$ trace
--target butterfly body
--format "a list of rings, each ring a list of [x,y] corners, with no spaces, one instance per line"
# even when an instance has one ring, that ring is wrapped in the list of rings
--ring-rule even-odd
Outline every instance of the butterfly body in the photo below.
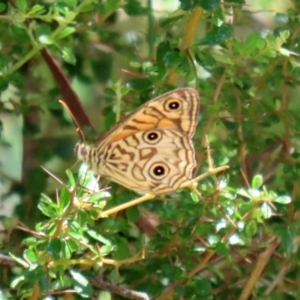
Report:
[[[194,134],[199,106],[199,97],[197,92],[190,88],[182,88],[162,95],[149,101],[119,122],[106,133],[92,146],[81,144],[76,144],[75,151],[78,158],[86,163],[94,173],[107,177],[113,181],[138,192],[160,194],[175,191],[185,182],[191,179],[193,170],[196,164],[194,150],[191,138]]]

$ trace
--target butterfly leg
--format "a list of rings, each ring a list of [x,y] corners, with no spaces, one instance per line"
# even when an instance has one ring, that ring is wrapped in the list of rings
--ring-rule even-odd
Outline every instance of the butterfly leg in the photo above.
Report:
[[[109,215],[114,214],[120,211],[136,205],[149,200],[153,199],[155,196],[155,194],[151,194],[149,193],[143,196],[131,201],[120,205],[104,211],[101,213],[101,217],[104,217]]]

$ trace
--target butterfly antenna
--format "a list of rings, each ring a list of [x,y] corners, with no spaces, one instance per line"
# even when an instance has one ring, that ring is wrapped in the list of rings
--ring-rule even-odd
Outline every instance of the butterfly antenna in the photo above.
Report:
[[[85,137],[84,139],[84,134],[81,128],[76,119],[67,105],[63,100],[59,100],[58,102],[64,107],[72,118],[72,119],[76,126],[76,130],[78,133],[79,137],[82,143],[83,141],[84,143]]]

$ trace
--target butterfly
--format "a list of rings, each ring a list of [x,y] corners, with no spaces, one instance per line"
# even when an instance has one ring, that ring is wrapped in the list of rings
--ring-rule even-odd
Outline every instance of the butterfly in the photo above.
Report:
[[[96,174],[107,177],[111,180],[129,189],[142,193],[155,195],[173,192],[179,188],[182,184],[192,179],[192,173],[196,165],[195,152],[192,140],[197,124],[197,118],[199,110],[199,94],[194,88],[179,88],[152,99],[142,105],[115,125],[109,130],[92,145],[88,145],[84,143],[77,143],[75,147],[75,153],[78,159],[84,162]]]

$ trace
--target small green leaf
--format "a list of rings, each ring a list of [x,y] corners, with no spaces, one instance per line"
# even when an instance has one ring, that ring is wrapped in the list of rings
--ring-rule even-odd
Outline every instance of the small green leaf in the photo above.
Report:
[[[190,195],[192,199],[193,202],[195,203],[199,203],[199,199],[200,200],[198,195],[194,192],[191,192]]]
[[[210,298],[211,290],[212,292],[212,287],[210,281],[206,279],[203,279],[194,277],[192,281],[194,288],[195,294],[199,296],[200,297],[204,297],[207,299]],[[206,298],[207,295],[208,298]],[[203,299],[205,298],[201,298]]]
[[[275,202],[282,204],[286,204],[291,203],[291,198],[288,196],[278,196],[280,197],[276,197],[276,198],[272,200]]]
[[[72,270],[70,270],[70,274],[72,275],[73,281],[73,285],[76,292],[80,294],[81,297],[88,298],[92,295],[93,291],[93,289],[90,284],[88,280],[80,273],[76,271]]]
[[[257,233],[257,224],[255,220],[253,219],[249,221],[246,225],[245,232],[248,236],[252,237],[253,236]]]
[[[35,15],[42,14],[45,10],[44,6],[38,5],[34,5],[30,10],[30,11],[26,13],[29,15]]]
[[[128,208],[126,211],[126,215],[129,221],[133,223],[137,222],[140,218],[140,214],[137,206],[135,206]]]
[[[126,87],[127,87],[134,90],[141,90],[141,91],[151,87],[153,85],[152,81],[146,78],[134,78],[126,83]]]
[[[66,172],[67,178],[68,176],[68,181],[71,186],[71,187],[75,187],[76,185],[76,183],[73,173],[69,170],[67,168]]]
[[[42,35],[38,37],[38,39],[41,44],[50,45],[54,43],[54,40],[52,39],[53,38],[47,35]]]
[[[42,193],[40,203],[38,204],[38,208],[40,209],[42,213],[49,217],[53,217],[57,215],[57,208],[58,208],[56,204],[52,202],[52,201],[49,197]]]
[[[228,249],[227,245],[222,242],[218,242],[215,247],[217,254],[223,256],[229,256],[230,254],[229,247]]]
[[[174,17],[169,17],[165,19],[160,22],[160,27],[164,28],[165,27],[170,26],[172,24],[177,22],[183,18],[184,18],[184,14],[179,14],[181,15],[172,16]]]
[[[52,256],[54,260],[57,260],[61,258],[62,244],[62,242],[57,238],[51,240],[50,241],[47,248],[47,252]]]
[[[122,7],[129,16],[133,16],[146,15],[148,11],[148,8],[142,6],[140,1],[136,0],[129,0],[131,1],[126,1],[124,6]]]
[[[6,10],[6,6],[7,8],[6,4],[1,2],[0,5],[0,13]]]
[[[101,251],[101,255],[105,256],[109,254],[114,250],[114,246],[112,245],[105,245],[100,248]]]
[[[288,24],[289,20],[289,15],[285,13],[276,13],[275,17],[274,18],[275,22],[280,25],[283,25]]]
[[[41,39],[45,39],[49,38],[50,35],[51,37],[52,30],[51,32],[51,27],[47,24],[40,24],[39,26],[38,24],[36,28],[35,26],[35,32],[38,39],[41,37],[43,38]],[[46,37],[43,37],[44,36]]]
[[[74,8],[75,9],[78,4],[78,0],[64,0],[64,3],[68,5],[68,7]]]
[[[17,276],[10,284],[10,287],[13,288],[17,288],[17,286],[19,286],[24,280],[25,282],[25,276],[23,275],[19,275],[21,276]]]
[[[16,2],[17,6],[20,10],[20,11],[25,13],[27,8],[27,1],[25,0],[17,0]]]
[[[190,10],[194,8],[196,6],[198,1],[196,0],[179,0],[179,1],[181,5],[181,9],[184,10]]]
[[[160,43],[158,47],[156,55],[157,57],[157,62],[165,67],[170,66],[178,65],[181,60],[180,56],[180,52],[177,46],[172,46],[169,41],[165,41],[161,43]]]
[[[107,239],[105,238],[97,232],[96,231],[89,229],[91,230],[87,230],[87,232],[91,237],[100,242],[106,245],[111,246],[111,242]]]
[[[3,300],[8,300],[10,299],[6,297],[4,293],[0,290],[0,299]]]
[[[67,47],[62,47],[62,55],[64,60],[68,63],[71,63],[69,64],[75,65],[76,61],[76,59],[71,49]]]
[[[254,189],[258,189],[262,186],[263,182],[263,178],[262,175],[255,175],[252,180],[251,185],[252,188]]]
[[[59,199],[59,203],[60,213],[62,214],[64,211],[69,205],[71,201],[71,195],[68,189],[66,188],[62,188]]]
[[[91,3],[86,2],[88,3],[86,3],[82,2],[80,6],[76,9],[78,9],[78,12],[86,12],[90,11],[94,9],[94,5]]]
[[[24,268],[28,268],[29,266],[28,262],[27,262],[22,259],[17,257],[11,253],[8,254],[17,262],[22,266],[24,266]]]
[[[74,31],[75,33],[75,28],[73,27],[66,27],[56,35],[56,39],[61,39],[73,33]]]
[[[233,30],[232,25],[231,25],[227,23],[223,23],[220,27],[212,29],[212,30],[207,33],[205,37],[198,42],[198,45],[217,45],[222,43],[229,39],[232,35],[233,34]]]
[[[261,210],[263,214],[263,217],[266,219],[270,218],[272,215],[272,210],[270,206],[267,202],[264,202],[261,207]]]
[[[284,249],[285,252],[289,255],[291,254],[293,249],[295,246],[294,242],[293,241],[294,238],[290,227],[288,226],[284,226],[280,225],[280,227],[277,223],[277,226],[274,227],[274,231],[277,236],[280,237],[281,241],[281,245]]]
[[[24,256],[31,262],[34,263],[38,261],[35,251],[34,251],[30,249],[26,249],[24,252]]]
[[[198,2],[197,4],[205,10],[210,10],[217,9],[220,5],[220,0],[200,0],[196,1]]]

